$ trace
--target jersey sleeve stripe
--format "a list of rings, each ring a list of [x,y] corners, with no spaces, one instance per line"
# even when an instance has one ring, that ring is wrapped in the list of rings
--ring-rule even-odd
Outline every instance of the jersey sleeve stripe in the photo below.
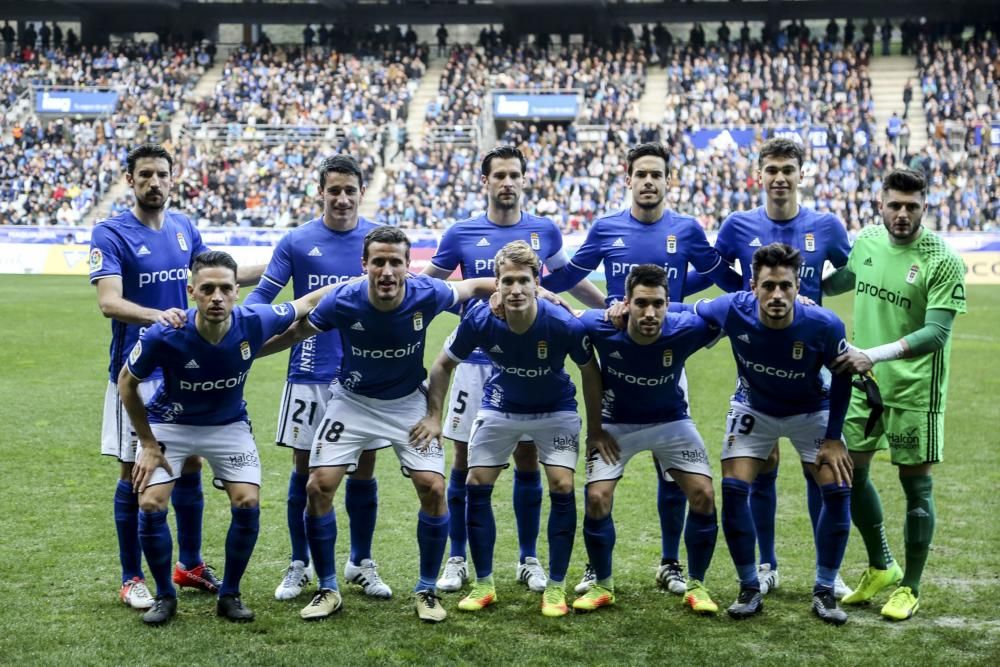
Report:
[[[704,275],[710,273],[720,266],[723,260],[721,255],[717,257],[717,261],[712,265],[712,267],[704,271],[698,271],[699,274]]]
[[[266,280],[271,283],[283,289],[287,283],[282,283],[265,274],[261,276],[261,280]]]
[[[116,273],[105,273],[94,276],[92,275],[90,279],[91,284],[95,283],[99,280],[104,278],[113,277],[117,277],[121,278],[122,277],[120,273],[114,272]]]
[[[595,266],[592,268],[585,267],[578,264],[571,258],[568,265],[572,266],[580,270],[584,271],[591,272],[596,270],[597,266]]]

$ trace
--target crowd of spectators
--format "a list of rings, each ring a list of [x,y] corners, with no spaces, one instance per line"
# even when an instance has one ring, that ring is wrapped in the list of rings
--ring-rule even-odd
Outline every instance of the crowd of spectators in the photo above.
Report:
[[[274,144],[258,142],[222,143],[183,141],[176,152],[177,171],[177,206],[184,211],[200,226],[285,227],[301,223],[318,215],[322,211],[316,167],[327,155],[340,152],[355,156],[361,165],[367,182],[375,171],[378,159],[367,142],[362,143],[346,136],[339,144],[288,141]]]
[[[120,177],[128,146],[153,136],[159,139],[162,126],[182,104],[212,57],[202,48],[173,47],[165,50],[157,44],[122,44],[114,48],[96,47],[79,49],[57,48],[54,43],[36,49],[34,42],[26,42],[12,57],[0,59],[0,95],[9,106],[21,96],[26,86],[66,88],[91,85],[118,91],[118,102],[114,114],[96,119],[78,115],[55,118],[36,114],[33,104],[21,118],[3,117],[3,154],[0,158],[0,211],[7,223],[58,224],[79,224],[108,188]]]
[[[762,46],[759,42],[735,42],[699,48],[684,47],[676,49],[665,63],[668,86],[664,123],[669,128],[714,125],[800,125],[816,123],[847,123],[870,120],[873,109],[870,79],[867,72],[868,51],[865,45],[855,48],[826,48],[814,41],[795,48]]]
[[[426,67],[425,51],[415,46],[385,50],[374,54],[340,52],[325,49],[277,48],[265,44],[235,49],[224,66],[221,79],[212,93],[198,100],[188,112],[188,123],[253,123],[273,125],[323,125],[355,122],[382,124],[394,121],[405,121],[409,102]]]
[[[117,141],[112,127],[108,122],[59,119],[45,123],[35,120],[23,127],[15,127],[3,140],[0,152],[0,217],[6,224],[79,224],[101,195],[121,174],[121,168],[127,148]]]

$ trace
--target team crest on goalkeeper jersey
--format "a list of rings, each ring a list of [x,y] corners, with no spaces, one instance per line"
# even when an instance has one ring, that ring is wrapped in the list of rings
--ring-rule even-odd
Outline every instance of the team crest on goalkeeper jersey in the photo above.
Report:
[[[668,349],[663,351],[662,358],[662,363],[664,367],[668,367],[672,366],[673,360],[673,356],[672,349]]]
[[[793,345],[792,354],[792,358],[795,360],[802,360],[804,353],[804,342],[800,341],[795,341]]]
[[[240,346],[241,359],[245,360],[249,360],[251,357],[251,349],[249,343],[246,341],[241,341]]]
[[[540,250],[540,238],[538,232],[532,232],[530,235],[530,247],[536,251]]]
[[[919,265],[913,264],[910,268],[907,274],[906,279],[907,284],[913,284],[917,277],[919,270]]]
[[[815,237],[813,233],[807,233],[804,238],[804,244],[806,252],[815,252]]]
[[[537,355],[538,359],[547,359],[548,353],[548,346],[546,341],[539,341],[537,344]]]
[[[413,327],[414,331],[421,331],[424,326],[423,316],[421,311],[416,311],[413,316]]]
[[[188,248],[186,240],[184,236],[181,232],[177,232],[176,236],[178,241],[179,246],[181,250],[187,252]]]
[[[666,238],[666,252],[669,254],[675,254],[677,249],[677,237],[674,235],[668,235]]]

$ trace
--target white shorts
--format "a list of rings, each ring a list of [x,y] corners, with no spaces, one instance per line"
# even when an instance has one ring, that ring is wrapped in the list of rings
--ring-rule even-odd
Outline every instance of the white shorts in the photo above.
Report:
[[[427,412],[425,386],[408,395],[397,399],[386,400],[367,397],[349,391],[336,382],[330,386],[331,394],[324,414],[314,438],[309,461],[309,468],[345,466],[349,475],[355,470],[361,453],[381,441],[393,447],[400,461],[402,473],[407,477],[411,471],[433,472],[444,476],[444,452],[437,441],[421,452],[409,445],[409,431]]]
[[[481,405],[485,383],[492,373],[493,367],[489,364],[460,363],[455,371],[448,399],[448,410],[444,423],[442,433],[444,437],[462,442],[468,442],[472,426]]]
[[[316,429],[322,420],[331,392],[329,384],[310,384],[285,382],[278,419],[277,433],[275,440],[277,445],[307,452],[311,451]],[[374,450],[389,446],[388,440],[380,439],[373,442],[366,450]]]
[[[692,419],[688,418],[670,422],[654,424],[605,424],[604,429],[616,439],[620,450],[619,461],[614,464],[605,463],[597,451],[587,452],[586,483],[620,479],[623,475],[625,466],[634,455],[644,451],[651,451],[665,479],[670,481],[668,470],[702,475],[712,479],[712,474],[705,445]]]
[[[249,423],[241,421],[223,425],[203,426],[172,424],[150,424],[154,435],[164,448],[164,454],[174,474],[168,474],[164,468],[158,468],[152,476],[151,485],[167,483],[177,479],[180,475],[184,460],[191,456],[198,455],[204,457],[212,467],[215,487],[222,488],[222,482],[248,483],[259,487],[261,483],[260,459]]]
[[[123,463],[134,463],[138,441],[127,413],[121,402],[118,391],[117,384],[109,381],[104,402],[101,442],[101,455],[114,456]],[[139,393],[144,404],[149,401],[162,383],[161,379],[143,381],[139,385]]]
[[[524,440],[533,440],[538,450],[539,461],[546,466],[552,465],[575,470],[579,452],[579,439],[581,420],[577,412],[561,412],[530,414],[503,413],[491,410],[479,410],[473,426],[469,442],[468,467],[507,467],[511,455],[518,442]]]
[[[730,401],[731,408],[727,415],[726,426],[721,458],[723,460],[740,457],[745,457],[766,460],[780,437],[785,437],[789,439],[798,452],[802,461],[808,463],[814,463],[817,452],[824,440],[828,421],[828,410],[782,417],[767,415],[735,401]]]

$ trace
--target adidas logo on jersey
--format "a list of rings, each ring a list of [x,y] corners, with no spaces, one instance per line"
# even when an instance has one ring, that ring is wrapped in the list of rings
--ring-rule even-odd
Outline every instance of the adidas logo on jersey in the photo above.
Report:
[[[138,256],[144,256],[149,255],[152,253],[151,252],[145,245],[141,245],[137,253]]]
[[[308,256],[313,257],[315,257],[322,256],[322,252],[318,249],[319,248],[315,246],[309,251]]]
[[[625,244],[626,245],[621,237],[619,237],[612,243],[612,247],[625,247]]]
[[[477,242],[476,246],[479,247],[485,247],[490,246],[490,244],[488,240],[484,237],[483,237]]]
[[[188,369],[199,369],[200,367],[196,360],[192,359],[186,364],[185,363],[185,368]]]
[[[501,354],[503,351],[500,347],[499,345],[495,345],[488,351],[495,353]]]
[[[748,335],[746,334],[742,334],[738,336],[738,340],[748,344],[750,343],[750,339]]]
[[[748,245],[751,247],[761,247],[762,245],[761,241],[760,241],[759,237],[755,237],[752,241],[750,241]]]
[[[873,266],[872,258],[870,257],[868,257],[864,262],[864,266]]]
[[[366,330],[365,329],[360,321],[356,321],[351,327],[350,326],[351,330],[364,332]]]
[[[609,359],[610,358],[621,360],[623,358],[621,354],[616,350],[612,351],[609,355]]]

